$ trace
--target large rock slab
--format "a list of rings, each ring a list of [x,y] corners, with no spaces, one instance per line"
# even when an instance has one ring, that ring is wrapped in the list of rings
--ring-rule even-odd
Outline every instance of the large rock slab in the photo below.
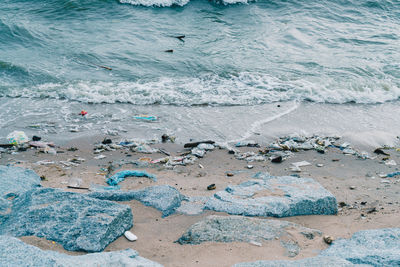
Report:
[[[332,245],[327,249],[321,252],[319,256],[295,261],[260,261],[243,263],[239,263],[233,266],[236,267],[288,267],[329,266],[373,266],[377,267],[386,266],[400,266],[400,228],[389,228],[385,229],[368,230],[356,232],[350,239],[341,239],[334,241]]]
[[[320,254],[324,256],[334,256],[342,258],[355,264],[367,264],[373,266],[400,266],[400,228],[385,228],[387,229],[366,230],[357,232],[349,239],[343,239],[337,240],[326,250]]]
[[[163,217],[169,216],[175,212],[178,207],[180,207],[181,203],[185,198],[178,190],[173,187],[166,185],[160,185],[158,186],[153,186],[138,190],[122,191],[118,190],[108,191],[101,191],[89,193],[88,196],[95,198],[116,201],[124,201],[137,200],[144,204],[144,205],[153,207],[161,211]]]
[[[41,179],[34,171],[22,168],[16,167],[4,166],[0,166],[0,214],[7,211],[11,204],[11,201],[7,200],[18,196],[23,193],[37,187],[40,187],[40,183]]]
[[[57,189],[45,188],[41,188],[28,191],[14,199],[10,211],[4,215],[0,215],[0,234],[4,234],[16,236],[29,236],[33,235],[55,241],[63,245],[66,250],[94,252],[102,251],[106,246],[132,227],[133,223],[132,213],[130,207],[109,201],[96,199],[89,197],[85,195],[71,192],[65,192]]]
[[[121,266],[161,267],[162,265],[144,258],[140,257],[136,251],[129,249],[122,251],[96,253],[79,256],[72,256],[52,251],[46,251],[25,243],[16,238],[8,236],[0,236],[0,265],[6,267],[17,266],[21,267],[30,266],[58,266],[69,267],[82,266],[86,267],[97,266],[113,266],[117,267]]]
[[[267,174],[258,177],[263,179],[255,179],[244,182],[238,185],[229,186],[223,191],[219,191],[206,202],[205,209],[207,209],[236,215],[255,216],[265,216],[282,217],[304,215],[329,215],[337,213],[337,202],[335,197],[318,183],[310,178],[300,178],[289,176],[276,177]]]
[[[322,266],[327,267],[341,267],[356,266],[350,262],[340,258],[336,257],[327,257],[319,256],[317,257],[309,258],[293,261],[284,260],[274,261],[261,261],[251,262],[239,263],[232,266],[233,267],[318,267]],[[357,267],[361,267],[359,264]]]
[[[286,250],[288,256],[295,256],[300,252],[299,241],[304,244],[304,240],[312,239],[316,236],[320,236],[321,232],[317,230],[306,228],[291,222],[275,220],[262,219],[237,216],[209,216],[193,225],[176,241],[181,244],[199,244],[205,242],[262,242],[280,240],[281,244]],[[298,234],[295,237],[294,233]]]

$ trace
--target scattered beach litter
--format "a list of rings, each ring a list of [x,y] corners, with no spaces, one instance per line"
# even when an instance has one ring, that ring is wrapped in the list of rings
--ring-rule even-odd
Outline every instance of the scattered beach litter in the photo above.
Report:
[[[154,175],[150,174],[145,171],[131,170],[124,170],[126,171],[121,171],[115,174],[111,177],[107,179],[107,183],[112,186],[116,185],[127,177],[146,177],[151,179],[154,181],[156,181],[156,177]]]
[[[133,118],[139,120],[151,122],[157,121],[159,119],[155,116],[149,115],[136,115],[138,116],[134,116]]]
[[[29,139],[25,133],[26,132],[20,131],[14,131],[7,135],[7,137],[9,144],[16,145],[20,145],[28,142],[29,140]]]

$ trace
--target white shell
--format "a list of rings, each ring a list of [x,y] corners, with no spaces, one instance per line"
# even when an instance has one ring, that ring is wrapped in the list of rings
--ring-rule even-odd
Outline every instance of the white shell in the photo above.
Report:
[[[138,239],[136,235],[135,236],[132,232],[128,231],[125,231],[124,235],[129,241],[133,241],[132,242],[137,240]]]

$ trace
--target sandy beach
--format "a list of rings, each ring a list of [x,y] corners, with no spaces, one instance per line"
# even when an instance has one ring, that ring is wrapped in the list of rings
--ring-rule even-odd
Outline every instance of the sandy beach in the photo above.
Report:
[[[222,243],[208,242],[196,245],[182,245],[175,242],[191,225],[210,215],[229,216],[225,213],[208,211],[195,215],[179,214],[179,212],[163,218],[161,212],[152,207],[148,207],[136,200],[120,203],[129,205],[132,209],[134,225],[130,230],[139,238],[136,242],[130,242],[123,235],[106,247],[105,251],[115,251],[131,248],[139,252],[141,256],[167,266],[231,266],[236,263],[260,260],[295,260],[315,256],[329,246],[322,238],[327,235],[335,238],[348,238],[358,230],[398,227],[400,223],[399,193],[400,181],[398,177],[388,178],[381,178],[382,174],[392,173],[398,170],[398,166],[386,165],[389,156],[373,153],[375,148],[370,147],[368,151],[370,158],[362,159],[354,155],[346,155],[339,148],[328,147],[323,155],[314,150],[295,152],[281,163],[273,163],[269,160],[249,162],[237,159],[235,155],[245,152],[260,152],[268,145],[263,143],[258,147],[236,147],[236,154],[230,154],[228,149],[216,148],[194,162],[185,166],[177,165],[171,168],[161,164],[150,164],[146,167],[133,166],[131,162],[138,161],[147,162],[160,158],[166,157],[165,152],[174,157],[191,150],[184,149],[183,144],[170,142],[151,144],[150,148],[161,149],[164,153],[157,152],[149,154],[134,152],[126,148],[94,154],[94,146],[104,140],[104,135],[88,139],[77,139],[60,147],[56,146],[56,155],[41,152],[37,149],[1,154],[0,164],[18,166],[33,169],[42,179],[41,186],[86,194],[87,189],[72,189],[67,187],[72,178],[81,178],[81,188],[88,188],[94,184],[107,186],[105,177],[107,168],[112,174],[122,170],[144,170],[158,178],[156,182],[148,178],[130,177],[120,183],[121,190],[134,190],[156,185],[169,185],[176,188],[182,194],[189,197],[200,196],[211,196],[217,191],[223,190],[229,185],[235,185],[248,180],[258,172],[268,172],[274,176],[296,175],[313,178],[336,197],[338,205],[338,215],[311,215],[269,219],[289,221],[305,227],[320,230],[322,234],[311,241],[293,232],[292,236],[302,250],[294,257],[289,257],[277,240],[255,244],[243,242]],[[85,253],[67,251],[59,244],[33,236],[20,237],[25,242],[46,250],[53,250],[73,255],[80,255]],[[383,150],[390,155],[390,159],[400,163],[400,152],[392,148]],[[308,161],[310,165],[301,167],[301,172],[293,172],[291,162]],[[70,161],[77,158],[75,166],[67,166],[60,163]],[[206,190],[210,184],[215,184],[216,190]],[[113,143],[119,143],[121,138],[111,137]],[[100,155],[105,155],[103,159],[94,159]]]

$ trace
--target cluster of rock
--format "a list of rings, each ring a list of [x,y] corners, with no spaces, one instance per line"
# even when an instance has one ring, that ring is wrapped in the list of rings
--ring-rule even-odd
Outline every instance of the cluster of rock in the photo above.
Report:
[[[73,263],[82,262],[88,266],[98,264],[99,260],[107,265],[113,263],[132,263],[132,266],[160,266],[154,263],[139,257],[135,251],[129,251],[74,257],[52,252],[45,252],[27,245],[12,237],[29,236],[37,236],[60,243],[67,250],[76,251],[99,252],[133,226],[133,219],[131,207],[106,200],[97,199],[84,194],[63,191],[58,189],[40,187],[40,177],[32,171],[14,167],[0,166],[0,263],[6,263],[11,266],[34,266],[52,265],[73,266]]]

